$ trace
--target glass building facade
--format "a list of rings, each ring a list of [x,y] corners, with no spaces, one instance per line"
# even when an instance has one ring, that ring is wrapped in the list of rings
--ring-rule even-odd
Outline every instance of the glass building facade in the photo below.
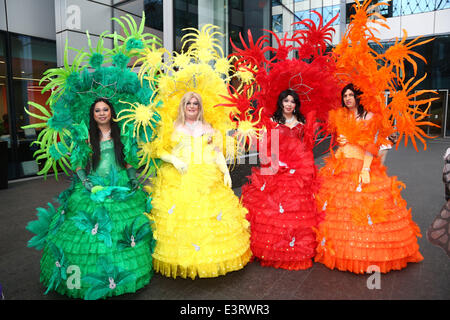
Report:
[[[188,27],[199,28],[206,24],[213,24],[220,27],[220,32],[224,34],[223,45],[224,52],[227,54],[231,53],[230,48],[230,39],[235,44],[240,45],[239,33],[241,33],[244,39],[247,40],[247,30],[250,29],[254,38],[257,38],[263,34],[262,29],[271,29],[271,0],[173,0],[174,4],[174,49],[179,52],[181,49],[181,39],[188,31],[181,30]]]
[[[22,126],[39,121],[29,117],[25,112],[26,107],[33,113],[33,108],[29,106],[29,102],[36,102],[44,106],[49,94],[40,94],[46,83],[39,84],[45,70],[56,67],[56,45],[55,41],[7,32],[0,32],[0,140],[8,142],[8,179],[12,179],[35,175],[39,169],[33,158],[33,154],[36,148],[30,144],[35,140],[39,132],[33,129],[23,131]]]
[[[40,0],[39,4],[33,0],[8,1],[0,0],[0,5],[5,8],[4,12],[0,11],[0,140],[7,143],[8,179],[15,179],[35,175],[39,168],[33,159],[34,147],[30,144],[40,132],[20,129],[32,121],[24,111],[25,107],[33,109],[29,105],[30,100],[45,106],[47,96],[40,93],[45,83],[39,84],[45,70],[58,66],[64,39],[69,39],[69,44],[81,49],[85,44],[75,43],[88,28],[93,37],[111,26],[110,17],[129,13],[138,21],[143,10],[146,16],[146,27],[160,37],[167,36],[168,25],[164,23],[169,15],[170,25],[170,42],[164,44],[176,51],[181,51],[181,39],[186,32],[184,28],[199,28],[208,23],[220,26],[220,31],[224,34],[223,47],[225,55],[232,53],[231,41],[238,47],[242,46],[239,34],[247,41],[247,29],[251,30],[254,40],[264,34],[263,29],[269,29],[281,35],[285,32],[291,32],[303,26],[291,24],[304,19],[311,19],[318,24],[318,19],[313,10],[321,14],[326,24],[339,12],[339,16],[332,24],[337,29],[335,45],[339,40],[340,33],[344,31],[352,11],[353,1],[329,0],[119,0],[103,1],[85,0],[81,2],[71,1]],[[446,29],[445,14],[450,11],[450,0],[391,0],[389,6],[379,6],[379,13],[386,17],[388,22],[403,19],[399,24],[402,28],[407,21],[414,21],[414,17],[426,18],[442,16],[441,20],[427,20],[434,23],[432,33],[423,34],[424,38],[431,37],[436,38],[431,42],[415,49],[427,59],[427,64],[417,59],[418,75],[428,74],[427,79],[416,89],[435,89],[441,98],[431,106],[432,121],[440,125],[442,129],[427,128],[430,133],[450,138],[450,113],[449,108],[450,68],[448,60],[450,49],[450,30]],[[62,24],[69,14],[68,7],[78,3],[84,16],[88,18],[91,11],[98,12],[99,21],[81,20],[85,30],[70,30]],[[388,48],[399,35],[387,35],[382,41],[384,49]],[[29,2],[30,15],[19,10],[20,3]],[[56,19],[56,31],[48,27],[50,19]],[[64,38],[59,36],[71,32],[73,37]],[[413,73],[411,65],[407,64],[407,73]],[[424,22],[419,28],[425,28],[430,22]],[[56,4],[67,7],[55,8]],[[19,20],[13,13],[21,15]]]
[[[38,121],[34,118],[30,118],[24,110],[28,108],[31,112],[36,112],[28,102],[35,102],[44,106],[49,94],[40,93],[45,83],[38,84],[45,70],[57,67],[61,64],[65,40],[69,40],[69,45],[79,49],[86,45],[83,41],[85,32],[89,30],[92,40],[102,32],[113,27],[110,18],[130,14],[138,23],[143,11],[146,17],[145,26],[149,28],[147,32],[153,32],[160,37],[168,30],[164,22],[167,17],[167,7],[172,8],[170,19],[172,22],[173,42],[170,46],[176,51],[181,51],[181,38],[186,32],[184,28],[200,28],[206,24],[218,25],[224,35],[223,42],[224,54],[230,54],[230,38],[237,46],[241,46],[239,32],[247,42],[247,29],[251,29],[255,39],[263,34],[262,29],[271,29],[271,16],[272,0],[119,0],[103,1],[85,0],[81,1],[69,0],[64,1],[46,0],[26,0],[14,1],[0,0],[0,16],[0,140],[6,148],[1,157],[7,158],[7,175],[9,180],[35,176],[40,169],[33,157],[36,147],[31,144],[40,132],[33,129],[22,130],[22,126]],[[74,15],[73,7],[78,8],[78,27],[69,27],[66,23]],[[24,20],[24,13],[20,11],[24,4],[30,9],[30,17]],[[45,36],[40,36],[43,27]]]

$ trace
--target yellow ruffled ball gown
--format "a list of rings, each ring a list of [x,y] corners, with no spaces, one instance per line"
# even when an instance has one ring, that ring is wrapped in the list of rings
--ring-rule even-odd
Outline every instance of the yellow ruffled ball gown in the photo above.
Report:
[[[153,266],[156,271],[166,276],[175,278],[179,276],[184,278],[207,277],[215,277],[243,268],[251,258],[249,224],[245,217],[248,211],[243,207],[238,198],[231,189],[224,184],[224,176],[215,161],[217,155],[211,134],[194,137],[182,131],[175,131],[171,138],[175,145],[170,153],[188,164],[187,172],[182,174],[170,163],[164,163],[153,182],[152,193],[152,211],[149,217],[152,221],[153,235],[157,242],[153,256]]]

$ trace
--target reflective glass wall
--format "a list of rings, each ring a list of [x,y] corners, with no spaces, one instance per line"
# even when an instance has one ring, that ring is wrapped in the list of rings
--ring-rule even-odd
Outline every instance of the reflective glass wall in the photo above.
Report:
[[[145,24],[148,27],[161,31],[163,31],[163,0],[144,0],[144,10],[146,19]]]
[[[256,1],[246,0],[229,0],[229,36],[235,45],[242,47],[239,37],[239,33],[241,33],[245,41],[247,41],[247,30],[251,30],[252,35],[254,40],[265,34],[263,29],[270,29],[273,24],[271,13],[272,4],[272,0],[260,0]]]
[[[6,38],[4,33],[0,33],[0,189],[7,188],[8,173],[12,156],[10,138],[10,126],[8,104],[8,62],[6,58]]]
[[[174,23],[174,48],[176,52],[181,52],[182,46],[181,39],[186,32],[181,29],[192,27],[190,28],[198,28],[198,0],[173,0],[174,12],[174,17],[173,15]]]
[[[23,109],[27,108],[34,113],[41,114],[27,104],[32,101],[44,106],[49,94],[42,94],[41,91],[46,84],[38,84],[45,70],[56,67],[56,42],[18,34],[8,33],[0,33],[0,60],[6,63],[0,62],[0,112],[3,121],[0,126],[0,140],[8,141],[8,180],[35,175],[40,169],[32,157],[36,147],[31,145],[39,133],[33,129],[23,130],[22,126],[40,121],[27,115]]]
[[[380,7],[380,14],[387,18],[392,17],[404,16],[413,14],[417,14],[450,8],[450,0],[392,0],[387,3],[391,4],[388,6],[384,5]],[[354,10],[351,8],[354,2],[350,3],[347,3],[347,15],[346,13],[347,23],[348,23],[350,15],[354,13]],[[383,0],[372,0],[374,2],[387,2]]]
[[[427,63],[416,57],[412,57],[417,65],[417,72],[415,77],[417,80],[427,74],[427,77],[415,87],[415,90],[435,90],[439,99],[433,102],[428,111],[431,115],[429,120],[440,127],[427,126],[424,130],[428,134],[440,137],[450,137],[450,112],[449,108],[450,70],[449,54],[450,50],[450,35],[435,36],[433,41],[414,48],[415,51],[426,59]],[[410,63],[405,62],[405,72],[406,78],[414,77],[414,68]],[[388,49],[395,42],[382,42],[383,50],[378,46],[374,45],[373,49],[380,53]],[[423,99],[434,97],[437,95],[428,94],[416,98]],[[429,39],[431,37],[423,37],[421,40]]]
[[[253,36],[256,38],[263,34],[262,29],[271,29],[271,0],[173,0],[174,8],[174,17],[175,51],[181,51],[181,37],[187,33],[181,29],[190,27],[199,28],[206,24],[213,24],[219,26],[221,31],[225,36],[223,40],[223,49],[225,54],[231,53],[230,44],[230,37],[235,44],[240,45],[239,33],[241,32],[246,40],[246,30],[251,28]]]
[[[0,140],[8,140],[8,136],[10,131],[9,128],[8,103],[7,93],[8,91],[7,72],[6,49],[6,41],[4,33],[0,33]]]

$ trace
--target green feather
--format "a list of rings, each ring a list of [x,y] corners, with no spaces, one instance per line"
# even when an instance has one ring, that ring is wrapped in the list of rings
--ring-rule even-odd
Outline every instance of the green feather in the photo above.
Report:
[[[44,247],[46,242],[46,238],[48,234],[53,217],[56,215],[56,211],[54,207],[51,203],[48,203],[49,209],[41,208],[37,208],[38,214],[37,212],[38,220],[32,221],[27,224],[26,229],[37,235],[33,237],[33,238],[29,240],[27,246],[30,247],[34,247],[38,250],[42,250]]]

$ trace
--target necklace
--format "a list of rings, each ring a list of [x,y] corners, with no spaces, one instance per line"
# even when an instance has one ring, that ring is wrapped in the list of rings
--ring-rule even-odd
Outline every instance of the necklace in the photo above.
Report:
[[[111,134],[111,129],[105,133],[104,134],[102,130],[101,133],[103,140],[106,140],[110,138]]]
[[[188,128],[192,130],[197,126],[198,122],[199,121],[195,121],[191,123],[187,122],[185,122],[185,124]]]
[[[289,119],[287,119],[286,118],[285,123],[288,124],[292,123],[296,120],[294,116]]]

